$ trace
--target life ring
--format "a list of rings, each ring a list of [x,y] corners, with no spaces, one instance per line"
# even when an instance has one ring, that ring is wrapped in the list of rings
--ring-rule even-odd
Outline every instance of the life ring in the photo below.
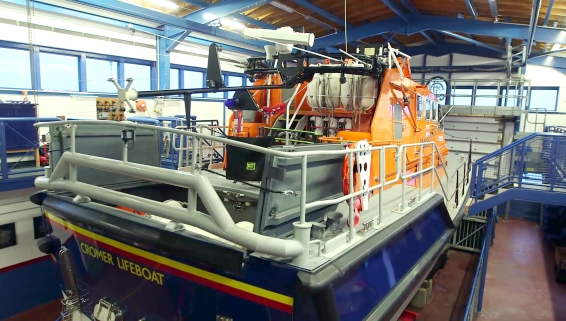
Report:
[[[147,110],[146,101],[144,100],[137,100],[136,103],[136,107],[137,111],[144,112],[148,111]]]
[[[129,208],[117,205],[116,208],[121,210],[135,214],[142,216],[145,216],[145,213]]]
[[[342,170],[342,175],[343,191],[344,195],[350,194],[349,188],[350,184],[349,176],[350,174],[350,168],[353,168],[354,170],[352,177],[353,177],[353,186],[355,191],[359,191],[359,188],[357,176],[357,163],[355,157],[352,157],[353,161],[353,166],[350,166],[349,161],[349,154],[345,154]],[[354,222],[354,227],[358,226],[360,219],[360,213],[362,209],[362,205],[361,196],[357,196],[354,200],[354,215],[355,213]],[[355,144],[352,144],[346,148],[355,148]],[[349,220],[347,220],[347,224],[349,227]],[[350,200],[347,200],[348,205]]]

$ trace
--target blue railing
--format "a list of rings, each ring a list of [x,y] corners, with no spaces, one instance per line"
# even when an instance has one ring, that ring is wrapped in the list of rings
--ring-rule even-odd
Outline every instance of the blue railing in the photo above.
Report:
[[[487,216],[487,222],[484,233],[480,255],[476,268],[472,286],[466,307],[463,321],[472,321],[477,313],[482,311],[483,301],[483,297],[489,253],[489,249],[493,241],[495,234],[494,226],[497,215],[493,210],[489,210]]]
[[[566,135],[555,133],[534,133],[477,160],[473,166],[470,192],[470,196],[475,199],[509,185],[520,188],[544,189],[550,191],[566,191]]]
[[[43,173],[43,167],[35,167],[35,160],[32,165],[24,166],[24,159],[29,156],[37,157],[35,150],[43,148],[43,146],[39,139],[38,130],[32,126],[37,122],[44,122],[59,121],[62,119],[55,117],[0,117],[0,177],[2,184],[1,191],[23,188],[28,187],[26,184],[32,181],[37,176]],[[18,160],[12,161],[8,160],[9,155]],[[17,184],[13,186],[7,183],[22,183],[23,185]]]

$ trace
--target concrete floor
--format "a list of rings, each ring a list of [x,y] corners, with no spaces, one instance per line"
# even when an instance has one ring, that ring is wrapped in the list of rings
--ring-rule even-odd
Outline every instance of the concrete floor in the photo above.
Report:
[[[33,309],[27,311],[18,315],[11,317],[2,321],[55,321],[60,315],[62,307],[60,299],[58,299],[39,306]]]
[[[500,219],[496,226],[496,236],[494,245],[490,248],[483,311],[475,320],[496,320],[531,321],[535,320],[548,321],[566,321],[566,284],[559,284],[555,282],[554,264],[554,253],[552,245],[543,242],[541,231],[536,223],[515,219],[506,222]]]
[[[433,279],[433,290],[425,309],[421,310],[410,308],[408,309],[419,313],[417,321],[462,321],[467,303],[468,296],[471,290],[476,266],[479,255],[461,251],[450,251],[448,262],[444,268],[439,271]]]

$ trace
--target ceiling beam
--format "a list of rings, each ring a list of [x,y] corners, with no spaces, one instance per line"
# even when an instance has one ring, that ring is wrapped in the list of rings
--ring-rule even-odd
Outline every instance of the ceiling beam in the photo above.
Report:
[[[409,19],[404,12],[403,9],[398,6],[397,5],[393,0],[382,0],[383,3],[406,23],[409,23]],[[420,32],[428,41],[436,45],[437,45],[436,41],[430,37],[425,31],[421,31],[423,32]],[[419,15],[419,14],[413,7],[414,12],[411,13],[415,15]]]
[[[293,0],[293,2],[304,8],[309,10],[335,23],[341,26],[343,26],[345,22],[345,18],[340,18],[321,8],[317,6],[306,0]],[[346,26],[349,28],[353,28],[353,25],[352,25],[346,21]]]
[[[481,42],[453,33],[445,31],[437,31],[439,32],[454,38],[471,43],[477,46],[481,47],[498,52],[502,53],[506,53],[506,51],[495,47],[490,46]]]
[[[114,0],[67,0],[69,1],[87,6],[105,10],[137,18],[172,27],[195,32],[228,40],[255,47],[264,48],[262,47],[268,43],[263,41],[245,40],[242,36],[236,33],[223,30],[192,21],[191,21],[137,6]]]
[[[460,19],[465,19],[465,18],[462,13],[458,13],[457,16]],[[473,39],[474,39],[474,36],[471,34],[467,33],[468,38]]]
[[[424,55],[439,57],[451,54],[461,54],[488,58],[506,60],[506,54],[502,54],[491,51],[488,51],[472,45],[450,44],[443,44],[436,46],[428,44],[424,46],[415,46],[407,47],[403,52],[411,56]],[[562,72],[566,72],[566,58],[550,56],[535,56],[527,60],[528,64],[538,65],[561,69]]]
[[[502,23],[496,23],[487,21],[473,20],[464,20],[456,18],[426,15],[405,15],[411,21],[407,24],[402,18],[396,17],[382,20],[359,27],[348,30],[348,39],[354,41],[390,32],[398,34],[410,35],[428,30],[446,31],[456,33],[472,33],[476,35],[495,37],[501,37],[524,40],[529,37],[529,25]],[[566,31],[561,29],[542,27],[537,27],[534,36],[534,40],[540,42],[545,42],[561,44],[566,44]],[[337,45],[343,43],[344,39],[344,32],[339,33],[320,38],[315,41],[314,49]]]
[[[270,24],[264,22],[260,20],[254,19],[248,16],[241,14],[230,14],[229,17],[240,21],[246,23],[251,24],[264,29],[276,29],[276,27]],[[211,4],[201,0],[182,0],[183,3],[185,3],[203,8],[207,7]],[[191,14],[183,15],[182,18],[185,18]]]
[[[184,17],[185,19],[202,24],[206,24],[211,22],[233,14],[239,14],[243,12],[272,2],[273,0],[224,0],[215,3],[192,13]]]
[[[531,18],[529,29],[529,35],[526,47],[526,57],[530,57],[531,52],[533,44],[539,16],[542,2],[542,0],[533,0]]]
[[[417,15],[419,15],[421,14],[410,1],[411,0],[400,0],[401,4],[406,8],[408,9],[410,13]],[[432,34],[437,37],[440,41],[443,41],[444,39],[443,35],[435,32],[436,31],[432,31]],[[435,41],[430,41],[433,43],[435,43]],[[425,37],[428,39],[428,38],[426,35]]]

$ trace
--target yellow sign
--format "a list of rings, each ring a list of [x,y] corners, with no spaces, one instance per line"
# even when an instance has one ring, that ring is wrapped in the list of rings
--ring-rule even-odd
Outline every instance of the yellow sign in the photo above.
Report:
[[[80,247],[82,252],[90,256],[100,260],[108,264],[112,265],[117,265],[121,270],[128,271],[137,276],[156,283],[163,286],[163,280],[164,274],[151,270],[146,267],[143,267],[133,262],[124,259],[117,256],[115,258],[112,254],[89,245],[85,243],[80,243]],[[116,264],[114,262],[114,258],[116,259]]]
[[[256,163],[252,162],[248,162],[246,165],[246,170],[255,170],[256,168]]]

